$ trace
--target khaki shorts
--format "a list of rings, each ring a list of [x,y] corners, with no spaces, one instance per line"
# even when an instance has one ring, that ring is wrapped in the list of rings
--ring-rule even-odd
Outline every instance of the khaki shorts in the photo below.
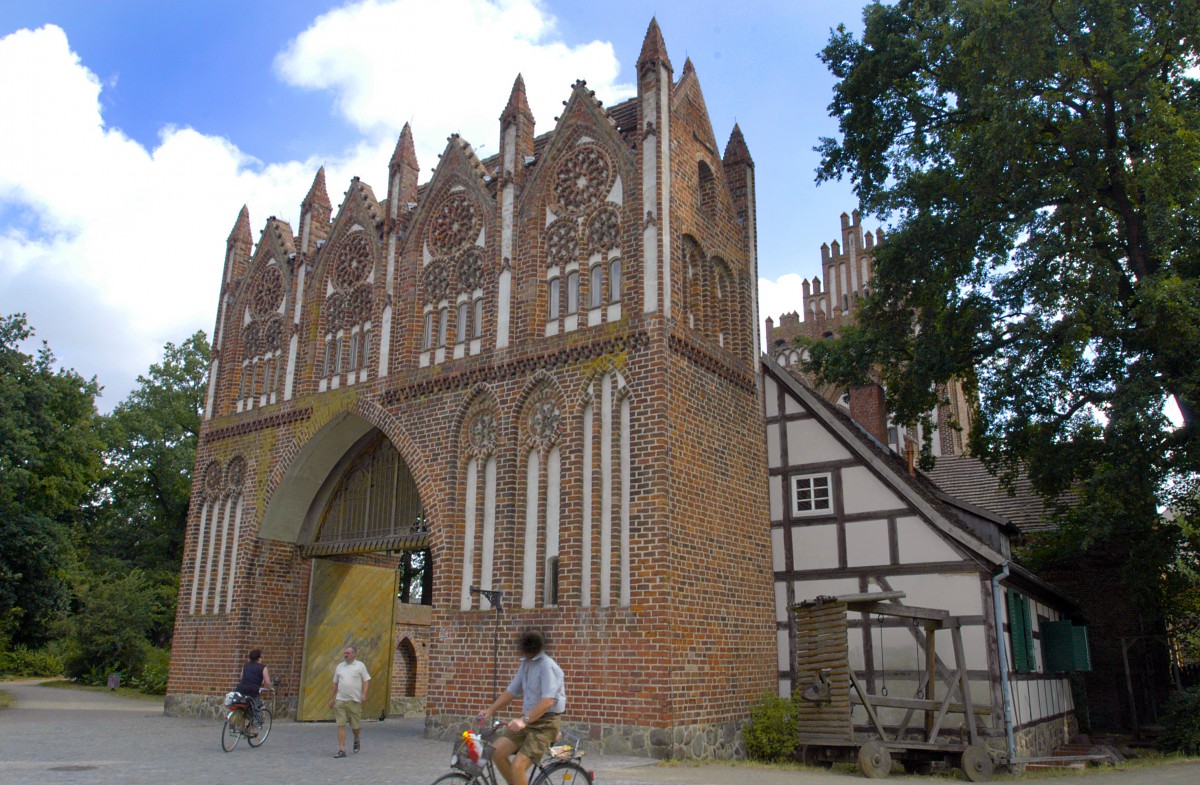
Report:
[[[532,761],[536,762],[540,760],[559,735],[560,724],[558,715],[543,715],[520,731],[513,731],[505,727],[501,737],[509,739],[514,743],[519,754],[523,754]]]
[[[362,703],[358,701],[340,700],[336,700],[334,710],[334,717],[338,726],[350,725],[352,729],[359,729],[361,726],[362,714]]]

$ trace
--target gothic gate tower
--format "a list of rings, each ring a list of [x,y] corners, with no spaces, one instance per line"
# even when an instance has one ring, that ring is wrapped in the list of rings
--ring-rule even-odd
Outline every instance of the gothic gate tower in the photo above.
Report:
[[[750,702],[775,687],[776,671],[766,452],[758,373],[754,164],[736,125],[721,156],[691,61],[675,76],[658,24],[651,21],[637,64],[637,97],[605,108],[579,80],[552,130],[537,137],[520,76],[501,115],[499,154],[482,161],[458,135],[451,137],[430,181],[420,185],[411,129],[406,124],[389,165],[385,199],[355,177],[335,211],[321,170],[302,204],[298,229],[270,217],[255,245],[244,208],[228,241],[182,573],[167,711],[212,711],[249,648],[259,646],[300,719],[320,716],[314,684],[326,689],[341,646],[353,644],[396,699],[414,683],[401,669],[414,666],[430,735],[447,732],[492,700],[492,640],[499,625],[501,680],[516,666],[511,640],[520,628],[542,627],[568,681],[567,723],[587,730],[595,748],[661,757],[735,756]],[[406,552],[428,550],[424,632],[395,603],[395,570]],[[504,592],[501,613],[472,588]]]

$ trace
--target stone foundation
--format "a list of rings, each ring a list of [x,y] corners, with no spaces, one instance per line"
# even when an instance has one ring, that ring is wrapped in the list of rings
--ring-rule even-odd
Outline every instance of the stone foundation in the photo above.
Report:
[[[641,726],[605,726],[576,723],[563,723],[562,732],[579,736],[584,750],[601,754],[642,757],[664,760],[717,760],[740,759],[744,757],[744,745],[742,735],[743,722],[729,722],[715,725],[702,725],[672,728],[656,728]],[[473,723],[474,717],[426,717],[426,736],[433,739],[452,740]]]
[[[1014,732],[1017,759],[1046,756],[1067,743],[1079,732],[1078,722],[1074,712],[1033,725],[1024,727]]]
[[[418,717],[424,717],[426,712],[425,699],[422,697],[392,697],[389,702],[388,716],[397,718]]]
[[[225,719],[224,696],[180,694],[167,694],[164,703],[164,714],[169,716],[190,717],[209,719]],[[273,718],[277,720],[294,718],[295,714],[294,698],[281,697],[276,699],[275,704],[265,704],[272,710]]]

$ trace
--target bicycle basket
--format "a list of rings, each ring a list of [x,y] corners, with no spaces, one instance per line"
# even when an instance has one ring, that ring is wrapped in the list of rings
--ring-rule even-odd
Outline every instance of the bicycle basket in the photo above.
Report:
[[[224,706],[231,707],[240,703],[245,703],[246,699],[244,695],[236,691],[232,691],[227,693],[224,699]]]
[[[480,746],[477,760],[473,759],[467,742],[464,738],[456,744],[454,752],[451,758],[451,766],[473,777],[483,774],[488,760],[493,756],[493,746],[483,741],[477,742]]]

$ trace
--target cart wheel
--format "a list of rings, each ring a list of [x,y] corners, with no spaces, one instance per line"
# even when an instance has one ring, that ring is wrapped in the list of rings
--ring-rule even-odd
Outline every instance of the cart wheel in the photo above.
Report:
[[[859,767],[864,776],[871,778],[886,778],[890,772],[892,764],[892,758],[887,748],[877,741],[869,741],[860,748],[858,756]]]
[[[966,747],[961,756],[961,767],[967,778],[973,782],[984,782],[992,779],[994,764],[989,750],[984,745],[975,744]]]

